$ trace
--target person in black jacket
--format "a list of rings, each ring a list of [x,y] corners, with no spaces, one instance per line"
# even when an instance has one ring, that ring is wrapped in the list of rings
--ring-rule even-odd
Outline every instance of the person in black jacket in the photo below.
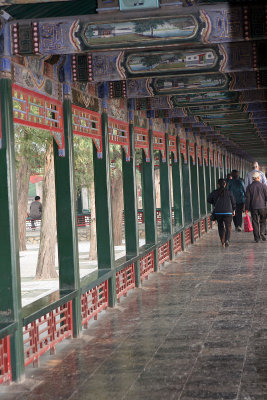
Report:
[[[214,214],[218,223],[218,230],[221,241],[223,247],[228,247],[230,239],[231,233],[231,225],[233,216],[235,212],[236,203],[233,195],[231,191],[226,188],[226,181],[223,179],[218,179],[218,188],[209,194],[207,200],[210,203],[214,205]]]
[[[246,199],[245,208],[251,212],[254,239],[257,244],[260,240],[267,241],[264,235],[265,231],[266,219],[266,212],[267,190],[267,186],[260,182],[261,177],[258,172],[254,172],[252,175],[253,182],[247,187],[246,192]]]

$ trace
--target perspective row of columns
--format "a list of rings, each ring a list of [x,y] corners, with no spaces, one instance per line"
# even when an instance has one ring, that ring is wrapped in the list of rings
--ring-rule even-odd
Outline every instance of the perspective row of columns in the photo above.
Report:
[[[1,274],[0,287],[0,328],[8,324],[16,324],[15,332],[11,337],[12,376],[15,381],[24,375],[23,336],[19,255],[16,180],[12,93],[12,82],[10,78],[11,66],[0,79],[2,146],[0,150],[0,270]],[[59,286],[62,294],[70,292],[77,293],[73,301],[73,335],[78,336],[81,329],[81,316],[80,285],[74,180],[74,166],[71,89],[69,85],[65,85],[63,105],[65,149],[65,157],[59,157],[56,145],[54,149],[58,248],[59,268]],[[160,154],[160,180],[161,202],[162,234],[168,237],[192,224],[196,220],[207,215],[210,210],[206,202],[206,196],[215,186],[215,181],[220,175],[228,172],[226,166],[223,171],[204,162],[199,167],[197,158],[194,166],[188,152],[188,164],[183,162],[178,142],[177,147],[178,160],[176,164],[172,153],[172,178],[174,217],[174,227],[172,223],[172,213],[171,194],[168,134],[165,137],[167,159],[164,163]],[[109,281],[109,304],[113,307],[116,303],[116,280],[113,238],[111,192],[108,126],[108,118],[106,110],[102,114],[102,130],[103,158],[98,158],[94,147],[94,172],[97,236],[98,273],[102,274],[106,271],[111,271],[112,275]],[[122,158],[125,224],[126,258],[129,260],[139,255],[138,219],[134,125],[130,120],[130,161],[126,161],[124,151]],[[147,162],[143,151],[142,174],[143,211],[144,219],[146,244],[157,245],[158,241],[157,233],[155,187],[154,180],[153,132],[150,125],[149,138],[151,161]],[[140,275],[139,260],[136,264],[136,285],[140,287]],[[157,269],[157,251],[155,251],[155,269]]]

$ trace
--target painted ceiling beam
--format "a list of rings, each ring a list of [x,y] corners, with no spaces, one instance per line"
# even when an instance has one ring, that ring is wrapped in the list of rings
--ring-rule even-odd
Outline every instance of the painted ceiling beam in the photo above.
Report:
[[[264,82],[264,74],[256,73],[259,71],[265,71],[267,68],[267,63],[265,55],[267,50],[267,45],[265,40],[258,41],[236,42],[215,45],[201,45],[197,43],[191,45],[169,46],[164,46],[159,49],[143,50],[136,48],[134,50],[116,51],[92,52],[89,54],[72,55],[72,71],[73,81],[84,82],[124,81],[130,79],[139,79],[175,77],[178,73],[182,75],[203,73],[204,74],[214,73],[220,82],[216,85],[226,85],[228,81],[232,84],[233,89],[246,81],[249,85],[253,85]],[[219,73],[232,73],[236,72],[238,76],[224,76]],[[245,74],[249,72],[255,72],[252,74]],[[186,81],[186,75],[182,77]]]
[[[178,8],[150,10],[132,13],[98,15],[76,16],[64,18],[53,18],[22,20],[12,20],[7,23],[10,28],[12,43],[11,54],[39,54],[43,55],[54,54],[70,54],[117,49],[142,48],[165,46],[184,43],[191,44],[196,42],[206,44],[215,43],[219,44],[232,42],[264,39],[266,34],[266,9],[264,4],[257,6],[253,5],[234,7],[225,2],[218,4],[189,8]],[[179,16],[175,11],[179,11]]]
[[[136,110],[154,110],[163,109],[182,108],[200,105],[220,105],[224,104],[228,105],[267,102],[267,90],[255,90],[253,91],[246,91],[241,93],[237,92],[222,92],[218,91],[202,93],[196,93],[181,95],[165,96],[146,98],[131,99]]]
[[[109,98],[121,98],[126,97],[130,98],[149,97],[164,95],[175,95],[189,93],[198,93],[212,91],[216,90],[221,91],[242,91],[267,88],[266,71],[245,71],[233,73],[206,73],[182,74],[178,73],[170,76],[163,75],[155,78],[146,78],[130,79],[118,81],[109,81]],[[99,92],[101,94],[101,84],[98,84]]]

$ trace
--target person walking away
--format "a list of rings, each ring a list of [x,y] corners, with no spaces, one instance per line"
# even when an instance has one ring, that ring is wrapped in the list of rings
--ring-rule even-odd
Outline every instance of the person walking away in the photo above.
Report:
[[[228,190],[226,186],[226,181],[223,179],[218,179],[217,189],[211,192],[208,196],[207,200],[209,203],[214,205],[214,212],[216,219],[218,223],[218,231],[221,242],[223,247],[228,247],[230,239],[231,233],[231,226],[232,220],[235,210],[236,204],[235,199],[231,191]]]
[[[266,212],[267,190],[267,186],[260,182],[261,178],[259,171],[257,171],[252,174],[252,183],[247,187],[246,192],[246,201],[245,206],[246,210],[251,212],[254,239],[257,244],[260,240],[267,241],[264,235],[265,231],[266,219]]]
[[[261,171],[259,169],[259,165],[257,161],[254,161],[252,164],[252,170],[249,172],[247,174],[245,178],[245,190],[247,189],[248,185],[250,185],[253,181],[252,175],[256,172],[258,172],[260,176],[260,180],[259,182],[264,184],[267,185],[267,180],[265,174]]]
[[[226,183],[227,188],[232,179],[232,173],[228,173],[225,179]]]
[[[42,215],[42,204],[40,201],[40,197],[38,196],[36,196],[34,201],[31,203],[30,207],[30,211],[31,225],[32,229],[35,229],[35,220],[37,219],[41,219]]]
[[[236,231],[241,231],[242,229],[242,212],[244,211],[245,201],[245,190],[244,183],[239,177],[239,171],[233,169],[232,174],[233,179],[229,181],[228,188],[233,194],[234,197],[236,202],[235,215],[233,216],[233,220],[235,227]]]

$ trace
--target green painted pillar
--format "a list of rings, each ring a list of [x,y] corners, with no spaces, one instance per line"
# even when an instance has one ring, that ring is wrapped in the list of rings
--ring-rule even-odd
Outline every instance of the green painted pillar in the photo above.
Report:
[[[213,165],[211,165],[211,190],[214,190],[216,187],[216,173],[215,158],[213,149],[208,151],[212,152],[211,153],[211,157],[213,161]]]
[[[77,230],[76,199],[76,192],[74,182],[74,165],[73,142],[72,119],[72,113],[71,90],[69,85],[64,84],[63,114],[64,122],[65,156],[59,155],[58,148],[54,141],[55,187],[56,193],[57,227],[58,248],[59,270],[59,284],[60,290],[67,291],[78,291],[78,295],[73,300],[73,328],[74,336],[78,336],[81,330],[81,311],[80,288],[79,261]]]
[[[220,177],[220,171],[218,159],[218,153],[216,150],[214,153],[214,161],[215,177],[215,185],[216,185]]]
[[[163,237],[166,233],[168,235],[172,234],[172,215],[171,192],[170,171],[169,148],[169,142],[168,135],[169,134],[165,133],[165,142],[166,156],[166,160],[163,160],[162,154],[160,151],[160,185],[161,207],[161,215],[162,233]],[[170,240],[170,259],[174,258],[173,257],[173,242],[174,241]]]
[[[200,214],[201,216],[205,216],[207,213],[207,205],[206,186],[206,182],[205,165],[205,161],[203,157],[203,146],[201,146],[201,162],[199,162],[199,184],[200,204]]]
[[[108,117],[106,111],[104,111],[101,116],[102,130],[102,158],[97,158],[97,150],[94,145],[93,157],[94,159],[94,173],[95,195],[96,219],[97,241],[98,269],[114,269],[115,263],[112,215],[111,190],[109,141],[108,132]],[[117,300],[116,297],[116,280],[115,269],[112,277],[109,281],[109,304],[111,307],[115,306]]]
[[[154,174],[154,165],[153,142],[153,133],[152,129],[149,129],[149,144],[150,162],[146,162],[146,156],[144,152],[142,154],[142,183],[143,203],[143,207],[145,230],[146,244],[155,244],[157,241],[156,215],[156,207],[155,190],[154,181],[155,183]]]
[[[138,255],[139,253],[139,240],[137,211],[137,196],[136,173],[135,144],[135,139],[134,128],[132,118],[130,118],[129,130],[130,140],[130,160],[126,161],[125,153],[123,150],[122,161],[123,182],[124,204],[124,210],[125,232],[126,252],[126,256],[128,259]],[[137,287],[139,287],[141,283],[140,278],[140,265],[138,261],[135,266],[135,282]]]
[[[194,156],[195,160],[193,160],[191,156],[190,158],[191,178],[192,201],[193,209],[193,221],[194,221],[198,220],[200,216],[199,201],[199,182],[198,159],[196,151],[196,145],[195,143],[193,144]]]
[[[208,164],[207,166],[205,162],[205,169],[206,187],[206,195],[207,197],[212,190],[213,190],[212,187],[212,167],[210,161],[210,151],[209,147],[207,148],[208,154]],[[212,209],[212,208],[211,204],[207,203],[207,212],[210,213]]]
[[[182,228],[184,224],[183,221],[184,218],[183,213],[183,195],[182,188],[183,190],[182,178],[183,180],[182,174],[182,170],[181,163],[183,162],[180,150],[180,142],[178,136],[176,137],[177,155],[177,162],[174,161],[174,156],[172,153],[172,166],[173,192],[174,214],[174,220],[175,230]]]
[[[193,218],[192,211],[192,206],[191,185],[191,178],[190,163],[189,146],[189,142],[187,139],[186,143],[187,149],[187,163],[184,162],[182,165],[183,185],[183,198],[184,220],[184,225],[187,226],[192,225]]]
[[[170,181],[169,148],[168,135],[166,132],[165,136],[166,156],[166,160],[163,160],[162,154],[160,151],[160,184],[161,206],[161,215],[162,231],[163,235],[172,233],[172,219],[171,200],[171,196],[170,189],[171,185]]]
[[[226,160],[226,156],[224,153],[223,158],[223,178],[226,178],[227,176],[227,172],[228,174],[227,169]]]
[[[146,156],[144,150],[142,154],[142,182],[143,204],[143,214],[144,218],[145,230],[146,244],[156,244],[157,242],[156,210],[155,186],[154,169],[153,131],[152,128],[152,120],[150,117],[149,122],[150,126],[149,133],[149,146],[150,162],[146,162]],[[154,252],[154,259],[155,271],[159,270],[158,269],[158,253],[157,248]]]
[[[3,69],[6,77],[0,76],[1,125],[2,137],[0,148],[0,236],[0,269],[1,273],[0,288],[0,323],[6,324],[16,322],[17,324],[17,329],[11,337],[11,360],[12,380],[19,381],[24,376],[24,356],[22,326],[21,293],[18,232],[18,220],[15,159],[15,146],[13,120],[12,87],[11,76],[11,68],[10,61],[1,59]]]

